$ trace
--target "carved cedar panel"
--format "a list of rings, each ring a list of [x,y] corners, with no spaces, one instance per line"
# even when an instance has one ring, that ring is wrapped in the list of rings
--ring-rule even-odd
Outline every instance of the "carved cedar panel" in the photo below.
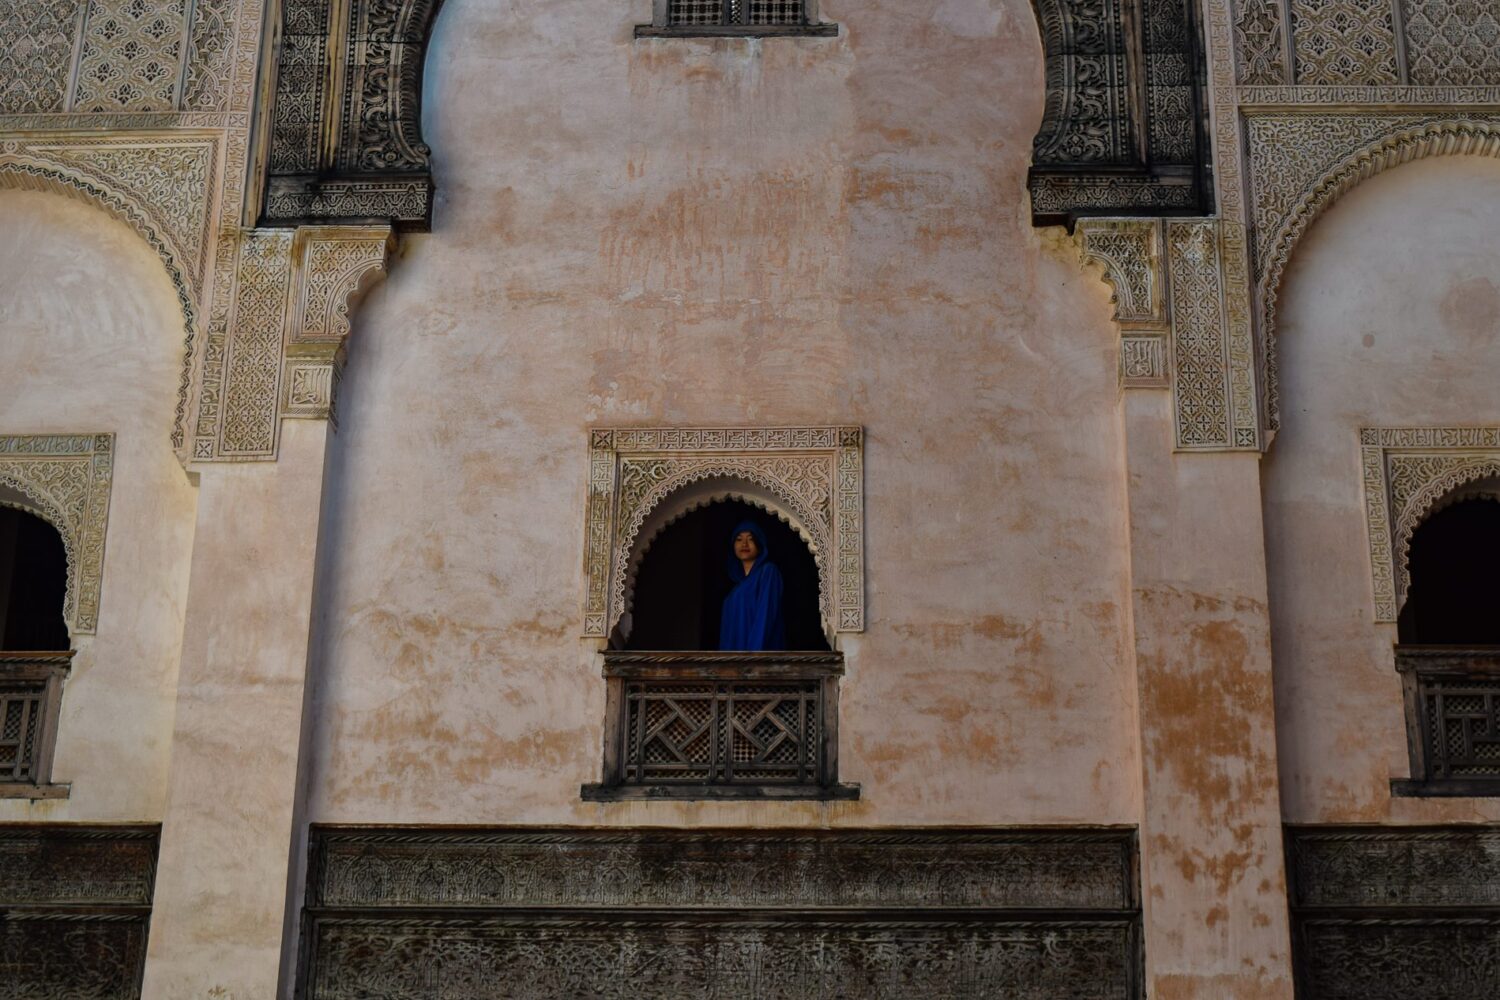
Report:
[[[1407,1000],[1419,996],[1450,1000],[1489,1000],[1500,982],[1500,830],[1492,827],[1292,827],[1287,830],[1288,872],[1293,921],[1293,948],[1299,995],[1304,1000]]]
[[[25,825],[0,827],[0,995],[7,1000],[137,1000],[140,996],[160,827],[129,826]]]
[[[1141,996],[1134,835],[1127,830],[893,830],[859,831],[572,829],[314,829],[301,994],[308,1000],[348,1000],[375,995],[390,1000],[485,1000],[496,995],[496,970],[503,970],[505,995],[520,1000],[545,997],[904,998],[915,996],[1130,1000]]]

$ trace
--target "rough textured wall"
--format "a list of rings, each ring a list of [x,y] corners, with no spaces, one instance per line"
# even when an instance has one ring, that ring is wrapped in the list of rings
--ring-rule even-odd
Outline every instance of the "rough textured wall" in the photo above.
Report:
[[[1283,292],[1279,343],[1284,425],[1265,463],[1264,482],[1281,775],[1286,817],[1294,822],[1427,821],[1500,818],[1500,804],[1493,800],[1421,801],[1390,798],[1389,779],[1409,775],[1400,684],[1391,651],[1397,628],[1375,623],[1360,463],[1359,427],[1500,425],[1500,397],[1494,381],[1500,366],[1500,261],[1495,254],[1495,233],[1500,225],[1500,161],[1457,156],[1416,162],[1365,180],[1313,225],[1294,255]]]
[[[161,817],[194,518],[195,493],[171,449],[170,436],[181,359],[182,320],[174,291],[158,258],[138,236],[97,210],[50,193],[0,191],[0,372],[6,373],[0,401],[0,434],[113,432],[116,439],[98,633],[73,639],[78,652],[65,685],[53,780],[73,783],[70,799],[37,803],[0,800],[0,820],[157,820]]]
[[[356,321],[331,466],[314,661],[319,683],[311,820],[403,822],[1135,822],[1139,787],[1129,652],[1123,478],[1113,335],[1104,285],[1079,271],[1073,250],[1028,227],[1024,177],[1043,94],[1035,18],[1026,2],[824,4],[825,19],[859,16],[840,39],[632,41],[630,25],[650,19],[646,2],[604,11],[582,0],[536,5],[447,0],[431,48],[424,106],[440,192],[432,236],[412,238]],[[604,687],[593,644],[579,639],[587,425],[592,424],[766,424],[859,422],[865,425],[869,631],[843,640],[849,663],[842,699],[841,777],[865,787],[854,805],[583,805],[578,784],[598,779]]]

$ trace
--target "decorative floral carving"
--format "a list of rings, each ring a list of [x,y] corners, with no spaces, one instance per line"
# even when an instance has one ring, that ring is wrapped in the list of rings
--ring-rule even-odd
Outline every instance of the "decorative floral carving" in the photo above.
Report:
[[[1294,77],[1296,83],[1318,85],[1395,83],[1399,81],[1391,0],[1290,0],[1291,22],[1295,56]]]
[[[863,631],[862,433],[858,427],[817,428],[629,428],[593,430],[590,440],[590,491],[586,521],[584,636],[606,636],[627,610],[633,567],[650,540],[642,534],[649,517],[663,515],[662,504],[695,484],[725,480],[779,508],[808,540],[819,569],[821,605],[831,631]]]
[[[1211,221],[1171,222],[1167,229],[1171,295],[1177,444],[1184,448],[1224,448],[1231,445],[1228,374],[1224,330],[1223,280],[1217,224]]]
[[[1403,23],[1411,83],[1422,85],[1480,85],[1500,82],[1500,10],[1486,0],[1402,0]]]
[[[235,21],[235,0],[194,0],[188,39],[186,67],[180,104],[185,109],[197,111],[221,111],[227,106],[232,65]]]
[[[0,8],[0,113],[26,114],[63,111],[67,87],[79,17],[82,13],[81,0],[7,0]]]
[[[1409,588],[1408,548],[1415,529],[1450,492],[1471,482],[1500,475],[1500,428],[1471,427],[1467,428],[1370,428],[1361,430],[1362,463],[1366,521],[1370,550],[1376,621],[1394,622]]]
[[[176,107],[176,92],[183,49],[187,12],[184,0],[132,0],[122,3],[109,0],[89,0],[72,109],[83,112],[116,111],[169,111]]]
[[[1242,84],[1286,84],[1284,27],[1280,0],[1239,0],[1235,25],[1235,36],[1238,72],[1237,81]]]
[[[9,487],[9,498],[0,493],[0,501],[26,508],[51,523],[59,532],[68,559],[64,618],[72,634],[93,634],[97,629],[113,460],[113,434],[57,435],[0,436],[0,487]]]

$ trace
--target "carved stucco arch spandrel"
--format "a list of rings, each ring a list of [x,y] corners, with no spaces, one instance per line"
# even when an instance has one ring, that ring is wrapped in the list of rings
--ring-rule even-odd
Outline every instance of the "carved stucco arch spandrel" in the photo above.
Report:
[[[183,318],[183,353],[172,436],[173,447],[181,447],[184,441],[188,399],[192,379],[196,340],[195,286],[184,250],[168,235],[169,229],[157,216],[153,209],[128,193],[61,163],[30,154],[0,150],[0,189],[29,190],[51,193],[97,208],[124,224],[143,239],[162,263],[173,286]]]
[[[1357,149],[1318,176],[1287,211],[1272,234],[1262,233],[1262,273],[1258,286],[1264,345],[1266,416],[1270,428],[1279,427],[1279,377],[1277,353],[1276,309],[1289,258],[1313,222],[1357,184],[1390,168],[1431,156],[1466,155],[1500,157],[1500,119],[1448,119],[1394,129],[1384,136]]]

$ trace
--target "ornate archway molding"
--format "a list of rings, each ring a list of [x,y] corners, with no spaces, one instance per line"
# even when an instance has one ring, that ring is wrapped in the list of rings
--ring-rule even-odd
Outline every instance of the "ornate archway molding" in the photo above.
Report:
[[[1311,224],[1357,184],[1389,168],[1431,156],[1452,155],[1500,156],[1500,116],[1466,117],[1407,116],[1397,117],[1306,115],[1282,119],[1251,120],[1250,129],[1257,216],[1257,294],[1264,347],[1264,373],[1266,424],[1273,429],[1279,425],[1279,380],[1276,334],[1277,304],[1289,259]],[[1270,160],[1285,157],[1288,142],[1303,149],[1291,162],[1303,164],[1302,171]],[[1306,163],[1332,162],[1306,179]],[[1379,133],[1371,140],[1366,132]]]
[[[824,618],[836,632],[863,632],[864,620],[862,429],[850,426],[786,428],[597,428],[590,431],[589,490],[585,522],[585,587],[583,636],[602,638],[614,631],[628,607],[631,569],[656,533],[687,507],[721,496],[744,495],[792,522],[812,550],[819,567]]]
[[[18,507],[45,519],[59,531],[68,561],[64,619],[72,635],[92,634],[97,630],[107,521],[112,480],[114,435],[110,434],[0,436],[0,504]]]
[[[172,436],[173,447],[182,447],[195,358],[198,302],[207,257],[210,189],[216,145],[212,139],[199,138],[175,142],[109,142],[96,138],[68,143],[52,139],[42,145],[12,140],[0,145],[0,189],[32,190],[53,193],[101,210],[139,235],[162,263],[173,286],[183,318],[183,352]]]
[[[1442,428],[1366,428],[1361,430],[1362,471],[1376,621],[1395,622],[1410,584],[1409,547],[1414,530],[1455,491],[1477,481],[1500,475],[1500,427],[1450,427]]]

